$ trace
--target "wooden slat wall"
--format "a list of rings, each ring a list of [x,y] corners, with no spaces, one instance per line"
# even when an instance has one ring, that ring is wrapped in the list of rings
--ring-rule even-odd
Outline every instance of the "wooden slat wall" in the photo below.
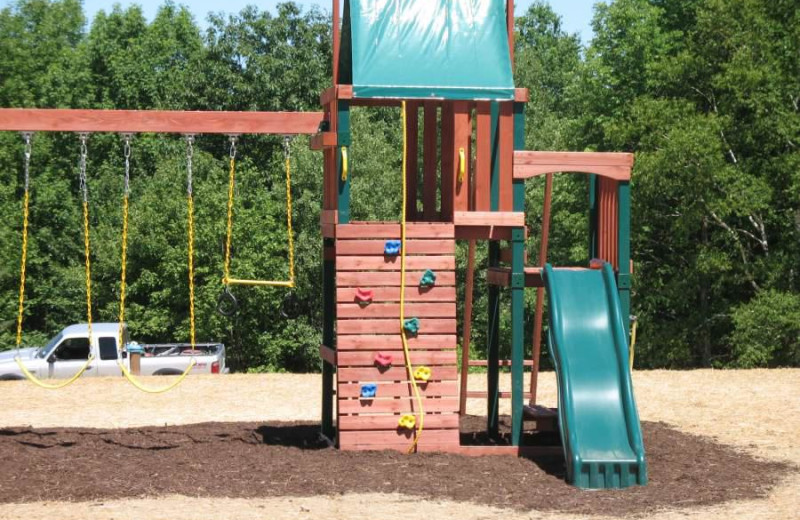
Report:
[[[618,254],[618,182],[615,180],[597,176],[598,190],[598,235],[599,257],[611,263],[615,270],[617,270],[619,261]]]
[[[407,450],[413,439],[411,432],[397,429],[401,414],[419,412],[405,365],[399,317],[400,258],[383,256],[385,240],[400,239],[400,226],[395,223],[352,223],[336,227],[337,306],[337,384],[339,444],[343,450],[386,449]],[[453,224],[437,223],[407,223],[405,317],[420,319],[420,334],[407,340],[413,367],[428,366],[432,371],[431,381],[420,386],[425,416],[425,427],[420,446],[429,449],[452,449],[459,446],[458,399],[456,344],[455,232]],[[419,289],[419,279],[428,267],[437,274],[437,283],[433,288]],[[373,302],[366,306],[359,305],[355,298],[357,288],[373,290]],[[378,388],[376,399],[360,399],[360,390],[363,383],[376,383]],[[393,359],[391,368],[381,370],[373,363],[376,353],[390,354]]]

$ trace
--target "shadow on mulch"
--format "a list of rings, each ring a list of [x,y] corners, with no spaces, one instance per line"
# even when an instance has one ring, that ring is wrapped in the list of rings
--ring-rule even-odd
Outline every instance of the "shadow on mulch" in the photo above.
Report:
[[[4,465],[0,475],[0,504],[48,500],[79,501],[177,494],[191,496],[252,498],[256,497],[328,495],[350,493],[397,493],[435,499],[447,499],[515,509],[615,515],[644,514],[655,510],[686,508],[762,497],[793,468],[786,464],[761,460],[708,439],[682,433],[660,423],[643,423],[650,478],[649,486],[587,493],[564,483],[563,456],[532,460],[510,457],[468,457],[439,454],[406,455],[393,452],[341,452],[318,440],[319,426],[311,423],[209,423],[196,425],[115,430],[0,428],[0,456]],[[462,423],[462,436],[478,438],[469,427],[483,428],[485,419],[473,418]]]

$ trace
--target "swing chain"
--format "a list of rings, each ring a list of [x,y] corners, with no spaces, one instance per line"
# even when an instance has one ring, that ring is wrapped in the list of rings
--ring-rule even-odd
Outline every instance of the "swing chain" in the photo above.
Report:
[[[193,166],[194,146],[195,138],[194,134],[185,134],[185,139],[187,147],[186,153],[187,167],[187,194],[191,196],[193,193]]]
[[[290,149],[291,137],[288,135],[284,135],[283,146],[284,160],[288,160],[290,156]]]
[[[229,152],[230,159],[235,160],[237,153],[237,148],[238,134],[229,134],[230,148],[230,154]]]
[[[82,194],[84,203],[88,203],[87,167],[87,162],[88,152],[87,141],[90,134],[83,132],[79,134],[80,142],[80,161],[79,165],[80,173],[80,190]]]
[[[131,147],[131,140],[133,134],[129,133],[122,134],[123,142],[123,152],[125,164],[124,165],[125,170],[124,177],[124,193],[127,197],[130,193],[130,169]]]
[[[29,189],[30,183],[30,162],[32,154],[32,140],[33,132],[23,132],[22,136],[25,142],[24,155],[24,188],[26,193]]]

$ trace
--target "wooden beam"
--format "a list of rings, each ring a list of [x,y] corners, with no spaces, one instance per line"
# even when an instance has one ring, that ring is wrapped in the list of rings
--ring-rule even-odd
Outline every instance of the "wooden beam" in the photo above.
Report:
[[[423,157],[423,219],[426,221],[433,221],[438,220],[438,212],[436,207],[437,197],[437,175],[438,151],[437,104],[432,102],[424,102]]]
[[[323,112],[233,112],[211,111],[87,110],[52,109],[0,109],[0,131],[99,132],[167,133],[216,134],[313,134],[317,132],[323,119]]]
[[[417,221],[417,207],[418,175],[419,171],[418,162],[418,135],[419,123],[418,119],[419,109],[419,103],[409,101],[406,105],[407,134],[406,173],[407,178],[406,219],[410,221]]]
[[[327,363],[333,366],[336,366],[336,351],[335,351],[329,347],[324,345],[320,345],[320,355],[323,360]]]
[[[478,102],[476,109],[476,157],[474,183],[474,209],[478,211],[488,211],[491,209],[490,205],[491,187],[490,189],[492,161],[491,140],[492,131],[491,126],[491,106],[489,102]]]
[[[525,225],[525,216],[524,212],[519,212],[503,211],[499,212],[487,211],[456,211],[454,215],[454,224],[457,226],[478,226],[521,227]]]
[[[583,152],[553,152],[531,151],[515,151],[514,156],[514,179],[525,179],[550,173],[570,172],[594,174],[620,181],[630,180],[633,163],[633,154],[627,153]]]
[[[323,132],[321,133],[315,134],[311,137],[309,145],[310,149],[315,150],[323,150],[327,148],[332,148],[337,145],[338,137],[337,133],[333,132]]]

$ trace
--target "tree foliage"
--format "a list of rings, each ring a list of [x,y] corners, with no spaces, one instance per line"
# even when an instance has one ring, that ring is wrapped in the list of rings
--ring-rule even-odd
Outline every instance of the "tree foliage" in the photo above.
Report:
[[[620,0],[595,5],[594,40],[585,44],[563,29],[560,18],[544,2],[536,2],[516,20],[516,83],[531,90],[526,115],[526,149],[634,151],[633,203],[634,311],[641,321],[636,363],[650,367],[797,365],[800,243],[800,59],[800,12],[791,0]],[[274,13],[249,7],[232,16],[209,15],[204,31],[186,8],[168,1],[149,22],[138,6],[100,11],[88,25],[79,0],[19,0],[0,11],[0,106],[196,110],[318,110],[318,94],[331,83],[330,15],[316,7],[305,11],[292,2],[279,4]],[[321,331],[321,240],[318,223],[321,196],[321,158],[301,137],[291,143],[298,282],[296,289],[235,289],[242,308],[233,320],[216,314],[224,250],[228,149],[226,137],[199,137],[194,162],[197,233],[198,339],[227,343],[232,366],[239,370],[317,370]],[[142,134],[133,140],[128,322],[135,337],[151,341],[181,341],[189,337],[186,253],[186,147],[180,136]],[[74,134],[38,134],[34,137],[32,203],[25,342],[34,345],[67,324],[83,320],[83,251],[77,169],[79,145]],[[285,187],[281,138],[244,136],[239,144],[232,271],[241,277],[282,278],[287,276]],[[118,135],[96,134],[88,141],[96,319],[116,320],[118,309],[123,149]],[[396,219],[399,214],[402,137],[397,109],[357,109],[352,116],[353,218]],[[22,151],[20,136],[0,132],[0,345],[12,346],[20,248]],[[558,175],[555,184],[549,260],[562,265],[587,261],[588,191],[585,175]],[[530,263],[538,258],[544,180],[526,184]],[[486,286],[477,276],[472,350],[481,358],[486,342]],[[527,335],[531,333],[535,292],[526,293]],[[464,279],[465,249],[458,247],[459,281]],[[486,247],[478,247],[478,274],[486,267]]]

